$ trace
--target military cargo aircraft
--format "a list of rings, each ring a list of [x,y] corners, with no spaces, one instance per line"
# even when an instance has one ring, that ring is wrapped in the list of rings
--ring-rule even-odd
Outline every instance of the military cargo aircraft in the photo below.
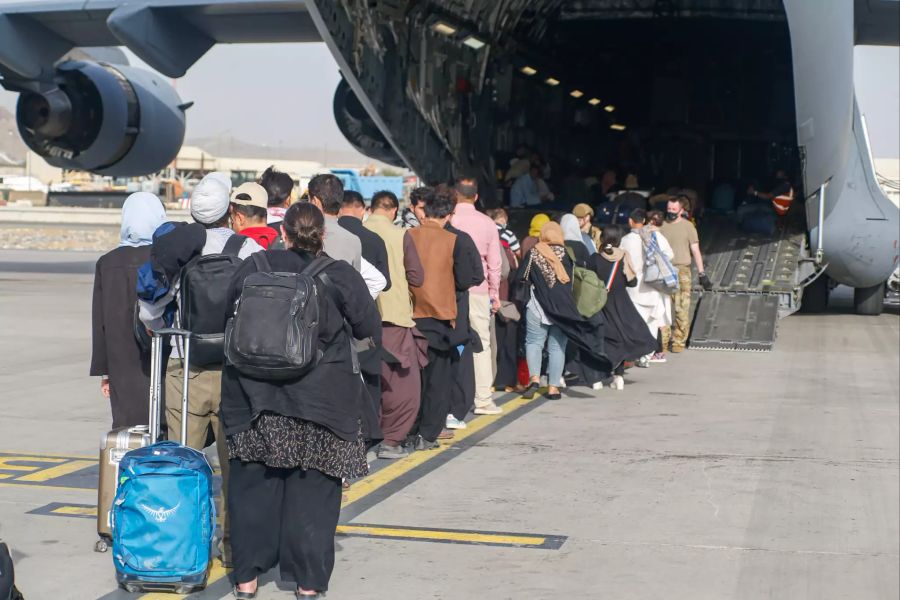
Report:
[[[789,166],[805,208],[806,228],[800,240],[786,235],[767,244],[745,244],[720,262],[715,278],[717,302],[707,302],[710,323],[757,321],[760,313],[796,311],[805,287],[804,305],[824,305],[829,281],[855,287],[857,312],[879,314],[887,280],[897,265],[900,216],[877,183],[866,130],[853,90],[853,48],[855,44],[898,45],[900,2],[886,0],[398,0],[217,0],[45,0],[0,2],[0,85],[20,94],[17,112],[19,131],[29,147],[55,166],[113,175],[136,175],[160,170],[172,160],[183,141],[186,103],[165,79],[181,77],[214,43],[325,42],[344,76],[334,96],[334,118],[349,142],[369,157],[412,168],[427,182],[442,181],[462,170],[475,171],[488,183],[518,144],[530,144],[560,165],[595,166],[624,151],[649,166],[658,178],[700,188],[720,179],[756,177],[776,164]],[[125,46],[159,73],[129,67],[120,47]]]

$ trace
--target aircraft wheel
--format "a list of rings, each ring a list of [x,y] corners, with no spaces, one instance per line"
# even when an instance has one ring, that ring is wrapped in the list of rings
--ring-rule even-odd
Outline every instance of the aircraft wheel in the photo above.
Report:
[[[807,313],[821,313],[826,311],[828,304],[830,290],[829,279],[827,275],[824,274],[803,289],[803,293],[801,305],[802,312]]]
[[[871,287],[863,288],[855,288],[854,295],[854,304],[857,314],[874,316],[882,314],[885,294],[885,286],[883,283]]]

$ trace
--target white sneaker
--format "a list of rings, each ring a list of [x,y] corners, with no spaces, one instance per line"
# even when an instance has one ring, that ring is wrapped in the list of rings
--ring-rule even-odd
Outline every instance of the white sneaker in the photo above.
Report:
[[[493,415],[500,414],[503,412],[502,408],[493,403],[483,406],[474,408],[474,414],[479,415]]]
[[[448,415],[446,419],[446,428],[451,430],[462,429],[466,429],[467,425],[465,421],[459,420],[452,415]]]
[[[598,381],[593,384],[592,385],[592,389],[597,391],[602,390],[604,386],[602,381]]]
[[[624,377],[620,375],[614,375],[611,385],[612,388],[618,391],[624,390],[625,383],[624,381]]]

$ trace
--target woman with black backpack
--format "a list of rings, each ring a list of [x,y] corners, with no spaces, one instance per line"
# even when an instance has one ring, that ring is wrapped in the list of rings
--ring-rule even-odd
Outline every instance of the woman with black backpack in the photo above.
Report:
[[[238,303],[249,283],[260,279],[259,274],[271,271],[274,275],[300,274],[314,261],[314,285],[307,297],[317,303],[315,326],[304,331],[315,331],[316,339],[311,341],[315,361],[303,375],[286,378],[266,378],[264,367],[249,377],[247,362],[236,366],[229,356],[223,371],[221,414],[225,425],[231,469],[228,498],[236,598],[255,598],[260,576],[279,563],[282,579],[297,582],[297,598],[320,598],[327,589],[334,563],[334,536],[341,506],[342,478],[356,478],[368,473],[364,442],[377,418],[359,373],[353,340],[380,335],[381,318],[362,278],[349,264],[323,257],[324,217],[312,203],[292,204],[284,216],[282,228],[289,250],[267,250],[262,258],[245,261],[232,280],[231,300]],[[247,336],[237,330],[256,319],[262,333],[267,319],[280,320],[284,315],[253,315],[238,325],[237,320],[247,318],[239,305],[230,336]]]

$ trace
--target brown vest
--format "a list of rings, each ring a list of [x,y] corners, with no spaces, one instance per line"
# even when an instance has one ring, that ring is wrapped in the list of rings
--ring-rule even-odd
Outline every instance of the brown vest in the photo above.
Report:
[[[457,316],[457,307],[456,303],[453,252],[457,236],[443,229],[437,223],[427,222],[418,227],[409,230],[424,270],[425,275],[423,286],[411,289],[414,300],[413,318],[432,318],[454,322]]]

